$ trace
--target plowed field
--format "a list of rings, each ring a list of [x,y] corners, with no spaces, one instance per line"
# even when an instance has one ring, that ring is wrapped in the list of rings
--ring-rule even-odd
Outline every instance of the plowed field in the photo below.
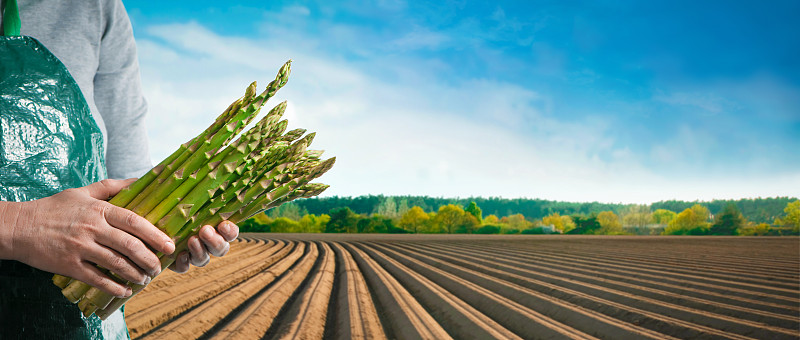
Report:
[[[695,237],[634,237],[391,235],[268,234],[245,234],[233,245],[230,253],[186,274],[164,273],[125,307],[131,337],[145,339],[290,339],[449,339],[536,339],[540,338],[615,339],[725,338],[734,339],[800,339],[800,242],[797,238]]]

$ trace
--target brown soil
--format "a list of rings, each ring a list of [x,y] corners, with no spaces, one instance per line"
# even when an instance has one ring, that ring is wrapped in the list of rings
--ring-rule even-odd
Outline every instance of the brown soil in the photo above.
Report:
[[[264,234],[246,234],[233,244],[230,254],[185,274],[164,273],[126,305],[126,319],[133,339],[390,339],[465,339],[514,338],[641,339],[698,338],[759,339],[800,339],[800,243],[797,238],[759,237],[630,237],[548,236]]]

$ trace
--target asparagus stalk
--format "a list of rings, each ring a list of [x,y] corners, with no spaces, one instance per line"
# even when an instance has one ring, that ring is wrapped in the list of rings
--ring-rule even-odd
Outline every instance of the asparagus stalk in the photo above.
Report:
[[[203,142],[204,134],[216,128],[219,124],[216,122],[209,127],[206,131],[194,139],[194,142],[185,149],[183,144],[173,155],[179,155],[165,168],[170,169],[177,163],[181,163],[186,159],[192,159],[190,155],[196,155],[200,154],[203,156],[196,156],[193,160],[203,157],[208,157],[210,148],[221,145],[226,141],[247,116],[247,111],[238,110],[233,118],[234,122],[220,125],[222,126]],[[125,207],[131,208],[131,206],[137,207],[143,202],[152,202],[157,198],[151,198],[152,192],[162,187],[158,184],[165,178],[182,178],[183,171],[167,172],[156,169],[147,173],[161,172],[155,179],[149,178],[153,176],[143,176],[144,180],[141,179],[137,181],[143,183],[150,179],[152,180],[146,185],[132,186],[135,190],[130,190],[125,194],[129,195],[136,190],[140,190],[135,199]],[[84,294],[92,287],[87,284],[78,281],[63,289],[62,293],[70,299],[80,299],[80,295]],[[245,94],[245,98],[252,97],[255,92],[255,81],[248,88]],[[136,213],[144,217],[142,210],[131,209]],[[231,112],[222,114],[223,119],[231,115]],[[199,149],[193,150],[197,145],[200,145]],[[232,105],[231,109],[235,108],[239,105]],[[114,278],[119,279],[114,275],[108,275]],[[108,270],[104,270],[105,273],[109,274]]]
[[[62,289],[66,287],[72,280],[71,278],[64,276],[56,274],[55,274],[52,279],[53,283],[57,286]]]
[[[91,286],[80,281],[75,280],[70,283],[63,289],[62,288],[62,293],[69,301],[73,303],[77,303],[81,298],[91,287]]]
[[[300,197],[312,197],[326,190],[327,185],[309,182],[331,168],[335,159],[320,161],[322,151],[306,150],[315,137],[314,133],[305,135],[306,129],[296,129],[282,134],[288,124],[285,120],[278,122],[286,107],[286,102],[280,104],[255,126],[234,142],[230,142],[257,114],[266,101],[286,83],[290,70],[290,61],[284,64],[276,77],[261,94],[255,95],[255,83],[251,84],[243,97],[235,101],[202,133],[183,145],[170,156],[115,198],[111,202],[128,208],[143,216],[173,237],[177,248],[174,254],[167,256],[160,254],[162,269],[166,269],[187,246],[189,236],[196,234],[202,225],[215,225],[226,219],[239,223],[252,215]],[[87,289],[88,285],[56,274],[52,280],[72,302],[77,302],[85,315],[96,314],[104,319],[129,299],[114,298],[95,288]],[[145,286],[127,282],[136,294]]]
[[[200,226],[207,225],[215,225],[226,219],[225,217],[235,215],[237,211],[243,209],[246,205],[248,201],[253,201],[252,197],[272,187],[275,187],[270,179],[262,179],[256,187],[250,189],[243,193],[238,189],[239,193],[225,205],[224,195],[219,196],[216,201],[212,201],[209,208],[200,212],[198,216],[193,217],[190,222],[185,225],[174,238],[182,241],[176,243],[176,251],[170,256],[165,256],[161,257],[163,270],[173,263],[179,253],[187,249],[189,236],[197,233]],[[100,311],[98,314],[101,318],[107,317],[112,312],[120,307],[132,297],[142,290],[146,286],[135,284],[130,284],[134,294],[127,298],[115,298],[111,297],[113,301]],[[284,195],[304,182],[306,183],[312,178],[299,178],[283,184],[275,189],[273,195],[277,196]],[[244,220],[238,220],[230,219],[235,223],[239,223]]]
[[[174,236],[179,241],[173,256],[162,256],[162,269],[166,269],[175,260],[175,256],[186,249],[188,245],[188,236],[197,232],[200,226],[209,224],[215,225],[228,218],[235,223],[239,223],[250,216],[298,197],[305,196],[310,197],[320,193],[326,189],[328,185],[308,185],[307,183],[330,169],[335,161],[334,157],[313,167],[306,176],[300,177],[275,185],[283,169],[277,168],[259,177],[258,185],[246,187],[249,178],[246,176],[213,201],[209,205],[199,216],[193,217],[189,223]],[[93,288],[85,298],[93,302],[88,308],[93,312],[97,305],[102,309],[110,307],[115,310],[114,297]],[[129,283],[133,290],[132,297],[146,286]],[[290,153],[290,157],[305,154],[302,147],[298,147],[295,151]],[[305,187],[287,200],[285,196],[301,186]],[[305,146],[305,140],[311,140],[313,136],[296,143],[300,146]],[[255,201],[259,195],[261,204],[248,204]],[[120,306],[130,297],[116,302]],[[312,152],[311,155],[318,155],[320,152]],[[225,198],[234,195],[230,200]]]
[[[162,258],[162,270],[174,262],[174,257],[185,249],[189,234],[197,233],[197,226],[181,235],[175,235],[185,223],[190,215],[194,213],[200,205],[209,199],[210,191],[199,190],[189,194],[180,204],[175,206],[157,225],[169,235],[173,235],[178,245],[173,256],[165,259],[162,253],[158,255]],[[238,201],[239,206],[251,201],[269,187],[277,175],[287,167],[278,166],[273,168],[271,172],[259,176],[260,180],[257,185],[249,185],[252,177],[258,176],[259,168],[253,168],[245,174],[229,188],[216,200],[211,202],[205,209],[215,215],[219,210],[224,208],[233,201]],[[91,300],[94,306],[106,307],[115,298],[93,287],[86,295],[85,299]],[[291,160],[304,154],[305,143],[311,140],[312,136],[308,138],[304,138],[297,142],[286,156]],[[145,286],[129,282],[128,284],[136,292],[140,291]],[[285,105],[279,105],[277,112],[285,109]],[[203,217],[192,219],[202,222]],[[208,222],[215,225],[220,222]],[[203,185],[195,188],[202,188],[207,187]],[[215,178],[219,182],[221,176]],[[224,215],[226,210],[219,213]]]
[[[133,206],[131,210],[140,215],[145,216],[172,191],[179,186],[186,176],[198,170],[203,164],[207,164],[217,151],[239,128],[244,126],[244,120],[254,115],[259,111],[256,107],[251,110],[246,110],[242,111],[234,118],[239,120],[227,125],[217,133],[212,136],[185,160],[176,171],[166,176],[159,176],[159,180],[164,179],[156,185],[151,185],[154,189],[141,200]]]
[[[259,146],[264,138],[260,133],[267,132],[267,139],[282,130],[281,126],[285,127],[285,123],[279,126],[275,124],[285,111],[287,102],[283,102],[271,110],[268,114],[246,133],[211,159],[209,164],[201,167],[193,174],[184,180],[168,197],[163,200],[146,216],[147,220],[164,230],[166,225],[185,222],[209,197],[212,191],[206,188],[217,188],[221,181],[226,178],[240,165],[245,162],[245,155],[252,153],[255,148]],[[95,288],[91,288],[85,295],[84,300],[91,301],[95,307],[105,308],[112,301],[114,297]],[[250,158],[261,156],[254,154]],[[185,198],[181,198],[188,194]]]
[[[194,143],[168,166],[170,171],[163,172],[130,203],[126,206],[138,214],[145,215],[152,208],[151,203],[146,203],[140,207],[143,201],[148,202],[157,201],[158,196],[153,195],[153,191],[159,190],[158,195],[163,195],[164,191],[171,191],[175,186],[165,189],[162,183],[170,178],[170,175],[177,174],[176,179],[181,179],[184,172],[191,173],[197,167],[195,163],[185,166],[191,156],[196,155],[193,161],[200,162],[201,157],[216,153],[221,146],[225,144],[253,119],[262,105],[287,83],[291,68],[291,59],[281,67],[275,79],[267,87],[264,92],[254,97],[255,91],[255,82],[249,86],[242,101],[242,108],[235,112],[231,111],[228,115],[233,115],[229,119],[214,123],[205,133],[195,138]],[[216,128],[215,132],[207,131]],[[184,171],[179,171],[182,166]]]
[[[134,206],[143,200],[157,185],[152,183],[162,181],[164,176],[173,172],[175,168],[184,162],[186,158],[198,149],[207,138],[222,129],[233,116],[241,108],[242,102],[251,96],[255,91],[256,82],[252,82],[246,91],[244,97],[238,99],[231,104],[205,131],[188,142],[182,144],[179,148],[131,186],[128,192],[124,189],[109,202],[122,207]]]
[[[262,131],[269,131],[270,126],[274,124],[286,110],[286,101],[274,108],[255,126],[237,140],[215,156],[206,166],[202,166],[184,181],[152,210],[145,216],[147,220],[159,226],[159,221],[181,202],[179,209],[188,209],[199,204],[202,197],[199,192],[208,192],[209,188],[215,188],[237,168],[246,161],[246,156],[254,151],[259,145],[264,136],[260,135]],[[198,192],[193,196],[186,196],[193,190]]]

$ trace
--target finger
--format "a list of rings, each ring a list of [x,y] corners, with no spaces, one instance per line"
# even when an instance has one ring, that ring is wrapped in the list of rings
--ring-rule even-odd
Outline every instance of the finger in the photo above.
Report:
[[[210,226],[204,226],[200,231],[199,236],[204,245],[211,255],[218,257],[225,255],[228,251],[230,247],[228,242],[213,228]]]
[[[161,264],[159,258],[149,249],[145,245],[141,240],[119,229],[113,228],[105,228],[103,233],[99,234],[97,238],[97,242],[123,255],[129,259],[145,272],[154,277],[161,272]],[[132,279],[128,280],[138,282]],[[109,269],[113,268],[105,267]]]
[[[137,179],[133,178],[132,179],[122,180],[107,179],[97,182],[91,184],[82,188],[92,197],[96,199],[103,200],[107,200],[117,194],[121,190],[125,187],[133,183]]]
[[[80,270],[77,275],[74,276],[75,279],[82,281],[107,293],[113,296],[120,297],[127,297],[132,295],[132,289],[117,282],[105,275],[93,264],[84,261],[80,266]]]
[[[228,221],[222,221],[217,227],[218,232],[227,242],[231,242],[237,238],[239,233],[239,229],[237,225],[232,222]]]
[[[210,257],[207,250],[203,244],[197,236],[193,236],[189,239],[188,246],[191,260],[191,264],[199,267],[203,267],[210,261]]]
[[[165,254],[171,254],[175,249],[175,245],[171,239],[162,231],[149,222],[144,218],[129,210],[115,206],[110,204],[106,204],[105,211],[106,221],[112,226],[137,237],[151,246],[154,250],[159,251]]]
[[[86,255],[86,259],[111,271],[125,280],[141,284],[149,283],[149,276],[127,258],[114,250],[101,246],[96,246]]]
[[[169,268],[177,273],[184,273],[188,271],[190,267],[190,256],[188,252],[184,251],[179,254],[179,255],[173,263]]]

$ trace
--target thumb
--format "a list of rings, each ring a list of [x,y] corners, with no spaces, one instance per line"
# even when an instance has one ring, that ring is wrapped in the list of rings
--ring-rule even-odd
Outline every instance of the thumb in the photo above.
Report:
[[[107,179],[97,182],[91,184],[82,188],[92,197],[99,200],[107,200],[117,194],[121,190],[134,182],[137,178],[132,178],[123,180]]]

